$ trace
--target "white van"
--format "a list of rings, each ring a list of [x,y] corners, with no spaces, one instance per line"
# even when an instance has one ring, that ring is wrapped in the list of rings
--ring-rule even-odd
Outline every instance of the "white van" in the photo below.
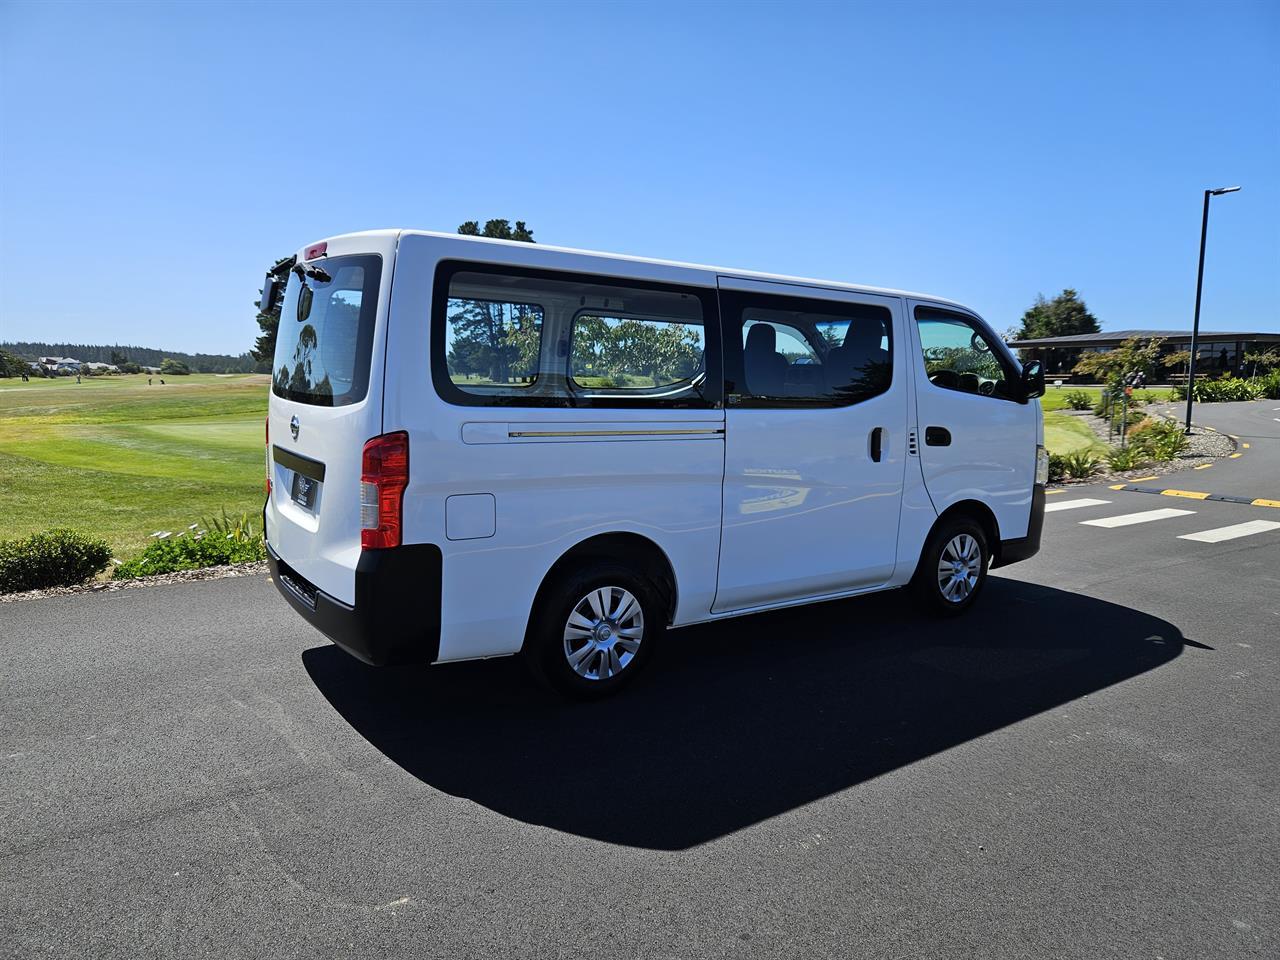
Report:
[[[267,427],[268,496],[264,516],[272,578],[290,605],[337,644],[367,663],[444,662],[522,653],[552,685],[570,696],[602,696],[627,682],[651,655],[667,628],[910,585],[933,611],[955,615],[975,602],[989,568],[1027,558],[1039,549],[1047,472],[1039,398],[1045,388],[1039,363],[1021,365],[977,314],[951,301],[888,290],[437,233],[374,230],[306,246],[263,293],[268,308],[283,295]]]

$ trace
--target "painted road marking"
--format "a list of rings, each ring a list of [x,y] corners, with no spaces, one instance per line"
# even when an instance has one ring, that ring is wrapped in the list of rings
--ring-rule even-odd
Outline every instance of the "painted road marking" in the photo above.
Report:
[[[1242,454],[1238,452],[1229,455],[1229,458],[1233,459],[1237,458],[1241,458]]]
[[[1157,475],[1152,475],[1143,477],[1133,478],[1133,482],[1139,482],[1157,479]],[[1125,485],[1121,485],[1122,487]]]
[[[1261,520],[1254,520],[1237,524],[1192,534],[1179,535],[1178,539],[1183,539],[1208,543],[1216,543],[1270,531],[1280,528],[1280,522]]]
[[[1205,464],[1201,464],[1194,467],[1193,469],[1200,470],[1209,468],[1214,465],[1211,463],[1207,463]]]
[[[1280,508],[1280,500],[1274,500],[1262,498],[1251,500],[1251,505],[1255,506],[1259,506]]]
[[[1207,498],[1211,495],[1206,492],[1189,491],[1174,489],[1166,489],[1161,491],[1161,495],[1186,498],[1202,500]]]
[[[1060,501],[1045,505],[1045,513],[1107,504],[1111,501],[1087,498],[1077,499],[1078,500]]]
[[[1244,442],[1243,441],[1242,446],[1245,450],[1250,448],[1250,444],[1248,442]]]
[[[1082,524],[1107,528],[1121,527],[1172,518],[1192,514],[1196,511],[1171,508],[1154,510],[1086,521],[1081,521]]]

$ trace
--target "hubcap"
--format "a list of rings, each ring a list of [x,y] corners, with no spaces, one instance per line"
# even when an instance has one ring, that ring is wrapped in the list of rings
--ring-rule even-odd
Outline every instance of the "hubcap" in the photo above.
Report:
[[[627,667],[637,654],[644,635],[644,622],[641,604],[633,594],[621,587],[605,586],[593,590],[576,603],[568,616],[563,635],[564,655],[575,673],[588,680],[602,680],[615,676]]]
[[[949,541],[942,552],[937,572],[937,582],[943,598],[949,602],[960,603],[969,597],[977,586],[982,570],[982,554],[976,539],[968,534],[958,534]]]

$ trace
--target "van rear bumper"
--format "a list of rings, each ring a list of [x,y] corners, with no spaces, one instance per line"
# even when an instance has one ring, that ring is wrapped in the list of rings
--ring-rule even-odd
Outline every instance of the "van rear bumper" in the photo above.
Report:
[[[991,564],[992,568],[1000,567],[1019,561],[1028,559],[1038,553],[1040,549],[1046,504],[1046,487],[1041,484],[1035,484],[1033,492],[1033,498],[1027,534],[1024,538],[1001,540],[998,551]]]
[[[365,663],[377,666],[407,663],[430,663],[437,659],[439,647],[442,553],[434,544],[405,545],[392,549],[363,551],[355,571],[355,605],[350,605],[320,590],[297,574],[267,543],[267,556],[273,583],[295,611],[336,644]]]

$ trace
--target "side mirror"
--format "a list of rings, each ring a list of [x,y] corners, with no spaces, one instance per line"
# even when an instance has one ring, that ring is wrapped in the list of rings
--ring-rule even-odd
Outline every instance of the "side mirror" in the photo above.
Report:
[[[283,282],[269,273],[265,279],[260,300],[260,313],[271,315],[275,313],[279,306],[281,294],[284,286]]]
[[[1046,388],[1044,370],[1042,362],[1038,360],[1032,360],[1025,363],[1022,368],[1021,383],[1024,398],[1028,400],[1040,397],[1044,395]]]

